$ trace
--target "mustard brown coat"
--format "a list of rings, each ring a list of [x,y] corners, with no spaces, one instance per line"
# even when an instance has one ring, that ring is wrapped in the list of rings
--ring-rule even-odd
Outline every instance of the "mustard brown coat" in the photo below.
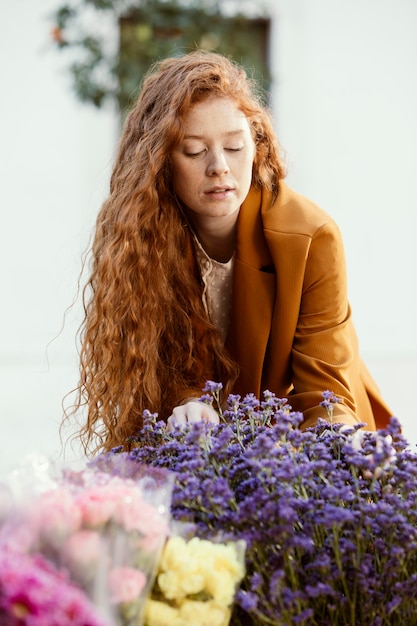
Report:
[[[389,420],[391,413],[360,356],[348,298],[345,256],[341,234],[334,220],[312,201],[290,189],[284,182],[280,182],[278,197],[273,203],[269,193],[251,190],[240,210],[237,229],[237,245],[233,284],[231,321],[226,346],[239,365],[240,374],[234,391],[243,395],[251,392],[261,398],[263,389],[273,391],[280,397],[287,397],[293,409],[304,413],[304,427],[315,424],[318,417],[327,417],[320,404],[323,391],[330,390],[343,401],[335,407],[334,420],[351,424],[364,421],[367,429],[383,428]]]

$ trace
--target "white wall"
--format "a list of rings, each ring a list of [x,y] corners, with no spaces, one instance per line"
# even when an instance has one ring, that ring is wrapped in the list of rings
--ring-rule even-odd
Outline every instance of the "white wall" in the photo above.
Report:
[[[2,427],[0,443],[0,466],[9,466],[18,455],[36,451],[55,456],[61,452],[57,426],[61,420],[61,399],[76,383],[75,332],[80,320],[78,307],[69,313],[62,331],[64,313],[76,294],[82,252],[86,248],[96,213],[106,191],[116,135],[116,122],[111,112],[101,112],[77,102],[71,91],[64,58],[53,49],[50,40],[50,14],[57,3],[52,0],[16,0],[0,3],[0,75],[1,79],[0,120],[1,237],[0,256],[2,303],[0,314],[0,416]]]
[[[416,271],[417,192],[413,183],[417,169],[416,77],[417,43],[414,33],[417,23],[416,0],[277,0],[273,58],[275,81],[274,109],[278,131],[289,158],[289,183],[318,202],[335,217],[343,231],[348,262],[350,294],[363,353],[394,412],[399,416],[410,441],[417,441],[412,394],[417,372],[417,330],[414,324]],[[0,469],[9,467],[28,452],[41,452],[53,457],[60,454],[58,428],[61,418],[61,400],[77,381],[75,332],[81,316],[78,306],[69,313],[61,332],[63,315],[75,296],[82,252],[87,246],[95,215],[106,193],[117,130],[117,120],[111,111],[99,111],[78,102],[72,93],[64,59],[49,45],[50,13],[59,3],[53,0],[18,0],[0,3],[0,75],[2,80],[0,105],[1,261],[2,305],[0,311],[0,416],[3,431],[0,443]]]
[[[276,123],[280,138],[288,153],[290,184],[322,205],[338,222],[343,232],[348,264],[350,297],[363,354],[393,411],[399,417],[410,440],[417,440],[417,423],[413,400],[414,387],[417,376],[417,326],[414,321],[417,304],[417,249],[414,242],[417,225],[417,195],[416,184],[417,158],[417,41],[415,34],[417,23],[417,3],[413,0],[349,0],[278,0],[276,6],[276,30],[274,39]]]

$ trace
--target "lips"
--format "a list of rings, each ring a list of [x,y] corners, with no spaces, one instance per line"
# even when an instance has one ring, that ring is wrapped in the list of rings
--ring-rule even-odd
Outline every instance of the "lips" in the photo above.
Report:
[[[213,195],[226,193],[233,190],[233,188],[225,186],[226,187],[218,187],[212,188],[206,191],[205,193],[209,195]]]

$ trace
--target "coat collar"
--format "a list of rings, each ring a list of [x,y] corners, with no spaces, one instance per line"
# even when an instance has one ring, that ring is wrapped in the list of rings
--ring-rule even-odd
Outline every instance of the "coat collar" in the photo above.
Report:
[[[263,192],[259,190],[251,189],[240,210],[237,225],[237,247],[236,257],[245,264],[257,269],[272,266],[272,259],[267,246],[264,235],[262,219],[262,211],[263,207],[268,201]]]

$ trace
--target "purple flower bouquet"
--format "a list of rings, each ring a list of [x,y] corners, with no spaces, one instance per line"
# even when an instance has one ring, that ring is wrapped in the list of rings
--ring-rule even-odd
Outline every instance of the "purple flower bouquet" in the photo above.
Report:
[[[145,413],[144,428],[124,446],[96,459],[93,464],[99,468],[113,457],[129,458],[137,463],[170,470],[176,474],[171,510],[172,519],[195,524],[197,537],[206,538],[219,533],[226,539],[246,541],[246,573],[235,599],[231,624],[328,626],[341,625],[391,626],[417,623],[417,457],[403,438],[398,420],[393,417],[388,429],[373,433],[332,423],[332,406],[336,399],[326,391],[323,403],[324,419],[315,427],[304,432],[298,428],[303,416],[293,411],[286,401],[266,392],[263,398],[230,396],[219,425],[195,424],[169,432],[156,415]],[[204,401],[219,404],[220,385],[208,382]]]

